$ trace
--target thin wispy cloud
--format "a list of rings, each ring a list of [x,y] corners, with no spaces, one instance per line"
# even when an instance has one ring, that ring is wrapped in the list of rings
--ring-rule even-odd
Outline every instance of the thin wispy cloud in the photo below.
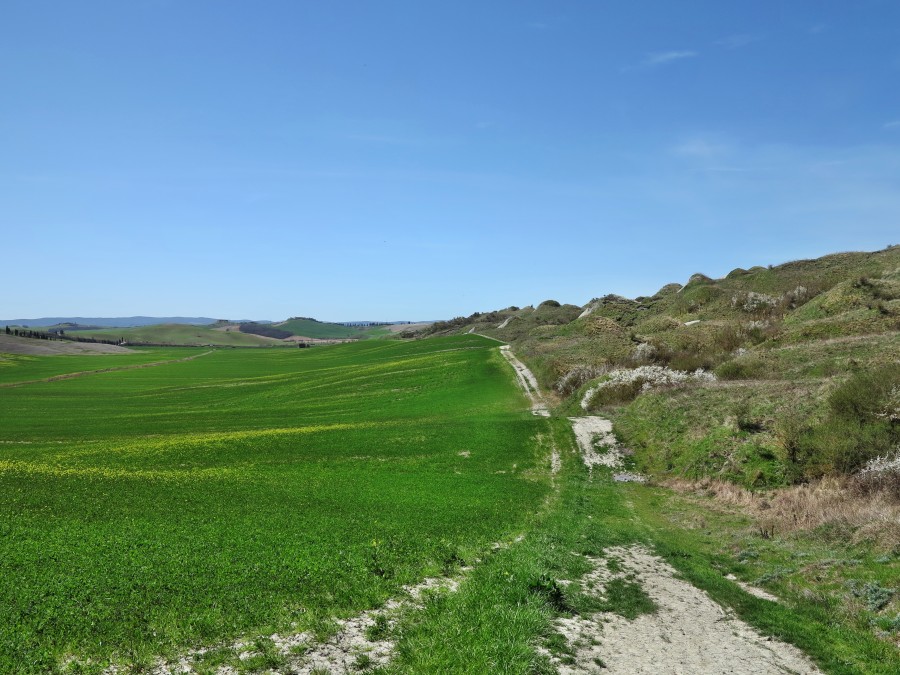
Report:
[[[686,59],[698,56],[697,51],[687,50],[670,50],[672,51],[648,53],[642,61],[634,65],[626,66],[621,69],[622,72],[626,72],[636,70],[656,68],[667,65]]]
[[[641,63],[645,66],[652,67],[667,64],[683,59],[695,57],[698,55],[696,51],[683,50],[685,51],[671,51],[649,54],[646,59]]]
[[[884,129],[900,129],[900,119],[896,120],[895,120],[885,123],[883,126]]]

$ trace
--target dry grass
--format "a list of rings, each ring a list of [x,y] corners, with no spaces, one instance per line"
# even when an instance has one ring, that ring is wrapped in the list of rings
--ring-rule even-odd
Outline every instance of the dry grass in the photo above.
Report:
[[[711,497],[718,503],[739,509],[753,518],[763,536],[777,532],[781,534],[801,530],[809,530],[828,525],[836,525],[854,531],[854,541],[869,540],[882,547],[891,548],[900,546],[900,494],[895,490],[861,483],[858,479],[845,477],[830,477],[806,484],[764,492],[753,492],[727,481],[707,479],[696,481],[675,478],[665,482],[665,486],[678,492]]]

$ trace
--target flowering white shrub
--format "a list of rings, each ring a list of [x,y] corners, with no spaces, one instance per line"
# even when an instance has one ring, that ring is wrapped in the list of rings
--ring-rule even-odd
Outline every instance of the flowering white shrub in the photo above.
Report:
[[[750,291],[744,296],[732,296],[732,306],[736,306],[740,305],[743,310],[747,312],[753,312],[772,307],[775,307],[778,303],[778,299],[767,294]]]
[[[877,412],[876,416],[887,420],[891,422],[896,422],[900,421],[900,386],[895,385],[892,389],[881,411]]]
[[[863,477],[870,477],[883,476],[889,474],[896,474],[900,478],[900,448],[892,456],[888,455],[877,457],[871,460],[860,470],[859,475]]]
[[[650,361],[657,353],[657,348],[653,345],[649,343],[640,343],[635,348],[632,357],[635,361]]]
[[[809,292],[807,288],[799,284],[796,288],[784,294],[783,299],[786,300],[793,308],[802,303],[809,297]]]
[[[704,383],[716,381],[715,375],[700,368],[693,372],[673,370],[663,366],[649,365],[631,369],[622,369],[613,371],[608,374],[607,378],[585,392],[581,402],[581,407],[586,410],[590,408],[596,395],[605,390],[614,390],[627,391],[636,389],[640,394],[655,390],[678,388],[693,383]]]
[[[859,472],[856,476],[857,485],[867,491],[880,492],[892,495],[900,502],[900,447],[896,447],[893,454],[889,454],[877,457],[869,461]]]
[[[579,366],[570,370],[561,377],[555,384],[555,388],[560,394],[567,395],[571,393],[588,381],[606,373],[608,369],[604,366]]]

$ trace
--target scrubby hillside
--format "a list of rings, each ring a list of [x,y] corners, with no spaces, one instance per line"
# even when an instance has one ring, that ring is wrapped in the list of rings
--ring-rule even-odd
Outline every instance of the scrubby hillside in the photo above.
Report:
[[[546,389],[557,392],[562,409],[600,411],[614,419],[619,433],[634,450],[640,467],[656,476],[719,477],[753,486],[785,485],[833,474],[853,474],[876,456],[888,453],[900,442],[897,411],[900,376],[900,246],[873,252],[842,253],[767,267],[736,269],[720,280],[695,273],[684,286],[669,283],[652,296],[630,299],[612,295],[599,296],[582,307],[547,300],[536,307],[510,308],[434,324],[429,332],[477,332],[513,343],[518,354],[529,363]]]

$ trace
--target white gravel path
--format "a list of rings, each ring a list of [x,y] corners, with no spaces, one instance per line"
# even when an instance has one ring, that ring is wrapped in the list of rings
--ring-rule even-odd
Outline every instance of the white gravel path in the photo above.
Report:
[[[640,474],[622,471],[624,464],[623,460],[624,456],[623,449],[613,434],[611,421],[598,416],[569,417],[583,461],[592,475],[594,466],[604,466],[614,470],[613,478],[618,482],[645,482],[646,478]]]
[[[531,371],[512,352],[508,344],[500,347],[501,353],[514,368],[518,382],[532,404],[531,409],[533,414],[545,417],[550,417],[550,412],[541,394],[537,380]]]
[[[313,635],[306,632],[268,636],[278,653],[285,657],[286,665],[278,669],[265,672],[299,675],[310,675],[314,673],[359,673],[361,659],[365,659],[369,667],[384,666],[392,659],[396,644],[390,636],[373,640],[368,637],[369,631],[382,616],[388,627],[393,627],[399,614],[404,610],[424,607],[423,598],[428,593],[457,591],[461,577],[472,568],[465,567],[460,570],[460,577],[427,578],[418,584],[404,587],[402,596],[390,600],[381,608],[365,611],[352,618],[336,621],[338,629],[328,640],[317,643]],[[160,662],[149,671],[153,675],[185,675],[199,672],[194,668],[197,659],[211,648],[192,649],[174,661]],[[239,640],[227,646],[242,662],[258,655],[251,640]],[[238,670],[228,664],[216,668],[216,675],[237,675]],[[118,675],[129,671],[115,665],[103,670],[104,675]]]
[[[788,673],[811,675],[821,672],[801,651],[790,645],[762,635],[716,603],[703,591],[678,578],[674,569],[645,547],[638,545],[627,547],[613,547],[605,551],[606,558],[591,559],[596,568],[582,579],[582,587],[601,593],[611,579],[631,576],[659,607],[655,613],[641,615],[631,621],[611,612],[557,619],[555,628],[565,636],[575,651],[575,664],[564,664],[554,657],[561,675],[581,675],[585,673],[632,674],[774,675]],[[618,561],[620,570],[612,573],[605,562],[611,557]]]

